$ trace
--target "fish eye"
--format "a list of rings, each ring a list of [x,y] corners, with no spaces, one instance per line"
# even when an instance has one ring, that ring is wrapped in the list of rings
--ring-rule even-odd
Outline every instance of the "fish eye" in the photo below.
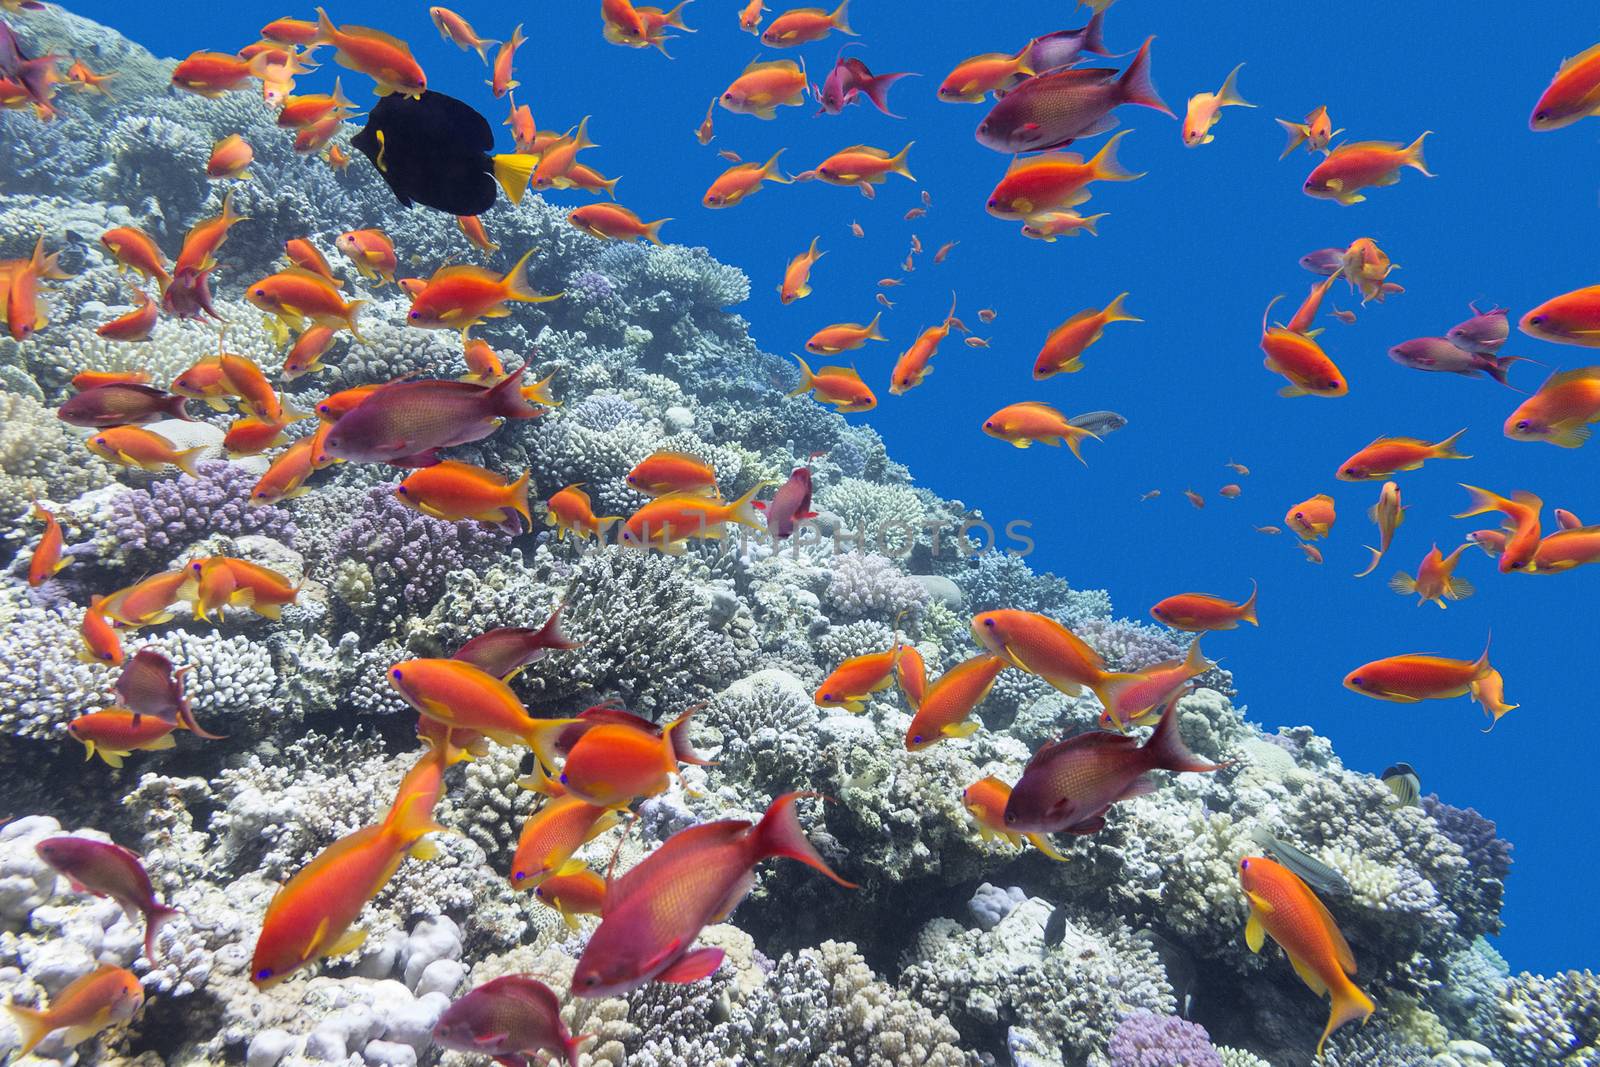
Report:
[[[1511,564],[1511,569],[1521,569],[1526,565],[1520,561],[1516,561]]]
[[[535,887],[534,894],[542,899],[545,895],[544,886]]]
[[[396,668],[391,671],[392,677],[397,680],[401,680],[403,676],[401,669]]]
[[[1548,117],[1548,111],[1541,110],[1535,113],[1534,117],[1536,121],[1545,121]]]
[[[1541,314],[1542,315],[1536,315],[1531,317],[1530,321],[1535,324],[1541,324],[1546,320],[1546,316]]]
[[[1153,614],[1158,617],[1164,617],[1165,613],[1163,609],[1157,608],[1153,608],[1152,611]]]
[[[584,985],[591,988],[599,984],[600,979],[598,975],[591,974],[585,976],[582,980]]]
[[[1014,813],[1007,811],[1004,816],[1005,822],[1008,824],[1013,824],[1017,821],[1017,817]]]
[[[985,429],[993,429],[995,424],[991,421],[985,421],[984,426]]]
[[[984,618],[984,624],[986,627],[993,628],[995,625],[995,620],[991,618]]]
[[[258,982],[267,980],[274,976],[274,971],[269,968],[262,968],[255,973],[255,980]]]
[[[1357,686],[1363,686],[1363,680],[1360,676],[1356,676],[1350,679],[1352,685]]]
[[[421,313],[413,310],[409,313],[408,317],[413,320],[421,319]]]
[[[1355,476],[1359,473],[1359,469],[1355,467],[1347,467],[1344,472],[1346,475]]]
[[[255,295],[262,297],[266,296],[266,290],[260,286],[255,289]]]
[[[408,491],[404,485],[402,485],[397,487],[396,492],[400,495],[408,495]]]
[[[1250,858],[1245,858],[1240,860],[1240,870],[1248,870],[1250,867]]]
[[[1519,420],[1516,424],[1516,428],[1520,430],[1527,430],[1531,428],[1531,424],[1530,420],[1523,419],[1525,420]]]
[[[513,881],[519,881],[524,880],[527,876],[526,871],[517,870],[512,873],[512,877]]]
[[[922,743],[924,739],[922,735],[915,735],[913,738],[913,742],[918,744]]]
[[[559,777],[559,781],[563,784],[567,784],[568,778],[564,770]]]

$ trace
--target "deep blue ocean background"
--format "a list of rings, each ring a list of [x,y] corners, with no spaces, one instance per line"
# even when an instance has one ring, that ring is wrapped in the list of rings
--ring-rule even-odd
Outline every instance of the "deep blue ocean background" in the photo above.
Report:
[[[937,102],[933,89],[954,64],[977,51],[1014,51],[1033,36],[1085,22],[1064,3],[853,3],[856,54],[875,71],[919,71],[890,94],[899,121],[860,105],[835,118],[786,107],[773,123],[718,110],[709,148],[691,137],[708,104],[762,47],[737,27],[735,0],[694,2],[672,59],[606,44],[594,0],[534,6],[463,0],[452,5],[488,37],[505,37],[520,17],[530,42],[517,54],[518,102],[530,104],[541,128],[567,128],[592,113],[590,164],[622,180],[618,199],[647,220],[669,215],[666,240],[701,246],[752,275],[754,296],[742,309],[763,348],[795,352],[819,326],[871,319],[877,279],[897,274],[913,232],[926,248],[882,324],[891,341],[852,354],[881,404],[863,415],[923,485],[980,509],[995,523],[1030,520],[1037,545],[1029,563],[1110,593],[1118,613],[1142,618],[1157,598],[1191,589],[1240,598],[1259,580],[1262,628],[1207,637],[1206,651],[1229,667],[1251,715],[1271,726],[1308,723],[1332,739],[1347,766],[1375,772],[1400,759],[1416,765],[1427,791],[1490,815],[1517,849],[1498,946],[1517,970],[1591,966],[1600,954],[1600,910],[1572,906],[1600,837],[1590,813],[1597,725],[1591,719],[1596,568],[1552,577],[1502,576],[1474,549],[1458,569],[1480,592],[1445,612],[1390,593],[1386,578],[1488,521],[1450,519],[1465,501],[1461,480],[1501,491],[1523,488],[1600,522],[1600,442],[1575,452],[1506,440],[1499,428],[1519,396],[1491,382],[1403,370],[1385,356],[1393,343],[1442,332],[1469,314],[1468,300],[1522,311],[1556,294],[1596,282],[1597,121],[1533,135],[1527,113],[1562,59],[1595,43],[1594,9],[1564,2],[1493,8],[1428,1],[1316,5],[1122,0],[1107,15],[1109,47],[1131,51],[1153,33],[1153,78],[1175,112],[1245,61],[1238,88],[1258,109],[1226,108],[1213,145],[1184,149],[1176,122],[1148,109],[1125,108],[1121,159],[1144,179],[1098,186],[1084,213],[1108,212],[1099,238],[1030,242],[982,209],[1006,162],[971,136],[985,108]],[[1363,309],[1340,283],[1323,309],[1324,344],[1351,382],[1347,399],[1281,399],[1257,347],[1262,308],[1282,292],[1286,318],[1314,278],[1295,263],[1304,252],[1372,236],[1399,265],[1405,294]],[[1349,209],[1301,194],[1311,156],[1276,161],[1284,139],[1273,117],[1298,118],[1324,102],[1351,137],[1408,142],[1426,128],[1432,181],[1413,171]],[[1474,658],[1490,631],[1513,711],[1487,736],[1481,711],[1467,699],[1410,706],[1372,701],[1341,688],[1343,674],[1369,659],[1417,650]],[[909,139],[916,185],[893,176],[874,201],[823,183],[769,187],[736,209],[711,212],[698,203],[728,147],[758,162],[782,146],[791,172],[855,142],[897,150]],[[312,11],[254,0],[178,4],[74,0],[71,9],[119,29],[162,56],[242,48],[269,19]],[[1376,532],[1364,515],[1380,485],[1335,482],[1337,464],[1380,433],[1439,439],[1464,426],[1469,463],[1440,462],[1398,477],[1411,511],[1375,575],[1356,581]],[[434,88],[473,102],[498,126],[508,107],[485,88],[486,67],[437,36],[423,3],[343,0],[329,7],[335,22],[373,25],[410,41]],[[1110,407],[1132,422],[1103,443],[1086,442],[1087,469],[1058,449],[1015,450],[982,435],[978,424],[998,406],[1039,398],[1072,414]],[[1084,372],[1035,384],[1029,368],[1048,329],[1124,290],[1142,324],[1116,324],[1089,353]],[[925,385],[900,398],[886,394],[894,356],[944,313],[955,290],[959,315],[993,345],[985,352],[947,341]],[[1254,533],[1317,492],[1333,493],[1340,512],[1321,567],[1308,565],[1291,536]],[[813,272],[814,296],[785,308],[774,292],[786,260],[819,234],[826,254]],[[1503,350],[1565,368],[1599,362],[1583,349],[1545,345],[1515,333]],[[844,40],[837,36],[795,51],[820,82]],[[1531,391],[1548,371],[1519,364],[1512,383]],[[330,62],[301,87],[324,92],[339,69]],[[924,189],[934,198],[927,218],[902,221]],[[1329,318],[1331,306],[1358,310],[1353,327]],[[961,242],[942,266],[930,254],[945,241]],[[1232,502],[1215,492],[1236,479],[1245,491]],[[1185,487],[1208,498],[1203,511],[1185,502]],[[978,323],[980,307],[1000,312],[992,327]],[[1245,479],[1223,467],[1231,459],[1252,468]]]

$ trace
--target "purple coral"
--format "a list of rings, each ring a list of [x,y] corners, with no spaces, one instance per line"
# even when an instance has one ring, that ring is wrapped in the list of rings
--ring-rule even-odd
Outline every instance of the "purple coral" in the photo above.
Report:
[[[215,534],[233,537],[256,533],[292,545],[296,530],[290,512],[277,506],[251,507],[248,500],[257,477],[241,466],[215,461],[200,465],[197,477],[156,481],[147,489],[127,490],[112,501],[112,515],[119,550],[128,562],[146,565],[164,564],[188,545]]]
[[[572,277],[565,290],[569,298],[589,303],[601,303],[610,298],[615,292],[615,286],[605,274],[595,270],[584,270]]]
[[[330,559],[365,562],[374,577],[380,595],[399,599],[393,606],[396,612],[425,613],[444,590],[446,574],[466,566],[471,556],[502,552],[509,546],[512,534],[502,527],[474,521],[451,522],[424,515],[403,505],[394,497],[394,484],[371,488],[349,524],[334,537]]]
[[[1109,1043],[1108,1052],[1112,1067],[1223,1067],[1221,1056],[1210,1041],[1208,1032],[1201,1025],[1173,1016],[1159,1015],[1146,1009],[1137,1009],[1123,1017]]]
[[[1512,866],[1511,843],[1497,835],[1497,824],[1472,808],[1459,808],[1441,801],[1435,793],[1421,799],[1422,809],[1434,820],[1442,834],[1460,846],[1469,865],[1467,877],[1471,882],[1471,890],[1467,895],[1471,902],[1470,913],[1461,916],[1464,936],[1470,937],[1480,933],[1498,933],[1502,926],[1500,912],[1503,904],[1504,884]]]

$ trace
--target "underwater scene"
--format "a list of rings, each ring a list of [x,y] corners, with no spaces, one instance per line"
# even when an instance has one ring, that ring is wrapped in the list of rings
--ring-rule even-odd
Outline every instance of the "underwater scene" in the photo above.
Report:
[[[852,0],[816,7],[734,0],[295,4],[0,0],[0,1063],[417,1067],[1596,1067],[1600,1051],[1600,911],[1587,906],[1595,727],[1587,720],[1600,504],[1589,434],[1600,413],[1595,147],[1600,83],[1594,12],[1579,5],[1346,4],[1204,5],[1155,0],[973,4]]]

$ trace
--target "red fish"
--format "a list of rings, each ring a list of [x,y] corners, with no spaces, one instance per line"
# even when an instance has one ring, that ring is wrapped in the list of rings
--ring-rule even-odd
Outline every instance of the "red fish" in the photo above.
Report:
[[[789,537],[801,521],[816,517],[817,513],[812,510],[812,477],[809,468],[802,467],[794,470],[789,478],[776,492],[771,502],[758,505],[765,513],[767,529],[775,540]]]
[[[523,669],[553,650],[569,650],[582,647],[581,643],[573,641],[562,630],[560,624],[564,606],[558,606],[541,627],[502,627],[487,631],[469,640],[456,651],[453,658],[466,662],[493,676],[508,681]]]
[[[1458,452],[1455,447],[1461,436],[1466,432],[1465,428],[1441,441],[1432,443],[1409,437],[1380,437],[1342,463],[1336,477],[1342,481],[1378,480],[1397,472],[1420,469],[1428,459],[1469,459],[1473,457]]]
[[[1259,626],[1256,609],[1257,587],[1252,580],[1252,593],[1244,602],[1235,603],[1209,594],[1197,593],[1186,593],[1168,597],[1158,602],[1151,610],[1152,616],[1160,622],[1179,630],[1198,632],[1236,629],[1241,621]]]
[[[147,647],[139,650],[126,664],[113,687],[122,706],[135,714],[148,716],[179,725],[203,739],[220,740],[222,736],[209,733],[198,724],[185,691],[184,679],[189,667],[175,669],[167,657],[155,649]]]
[[[431,1032],[435,1042],[444,1048],[491,1057],[501,1063],[565,1062],[568,1067],[578,1067],[580,1046],[595,1036],[589,1034],[571,1035],[562,1019],[559,998],[548,986],[530,976],[514,974],[500,977],[477,986],[445,1008]]]
[[[104,385],[78,393],[64,401],[57,412],[58,418],[70,425],[93,428],[135,426],[166,419],[190,420],[185,408],[186,398],[148,385],[118,382]]]
[[[1563,127],[1600,112],[1600,43],[1562,62],[1557,73],[1536,103],[1530,118],[1530,130],[1547,131]]]
[[[158,931],[167,920],[180,913],[179,909],[162,904],[157,900],[148,875],[136,853],[115,844],[76,836],[65,835],[45,838],[34,847],[39,858],[70,881],[73,890],[111,898],[130,916],[141,915],[145,924],[144,951],[147,960],[153,965],[156,959],[154,948]]]
[[[525,400],[520,387],[525,368],[521,368],[492,388],[461,382],[425,379],[394,381],[374,391],[337,421],[325,444],[330,455],[353,462],[382,462],[400,466],[427,466],[437,461],[437,449],[479,440],[492,434],[504,419],[525,419],[537,417],[543,409]]]
[[[1064,146],[1079,138],[1107,132],[1119,124],[1113,113],[1118,106],[1134,103],[1176,117],[1158,94],[1150,77],[1150,45],[1154,38],[1147,39],[1124,72],[1101,68],[1080,68],[1052,71],[1027,80],[1000,100],[976,129],[977,141],[997,151],[1008,153],[1040,151]]]
[[[159,306],[141,290],[134,290],[139,303],[138,307],[97,327],[96,334],[104,339],[120,342],[139,342],[148,340],[157,324],[159,316]]]
[[[571,988],[575,995],[592,997],[620,995],[653,981],[680,983],[696,981],[713,973],[723,960],[723,949],[691,947],[704,926],[730,913],[754,885],[750,872],[762,860],[780,856],[806,863],[846,888],[857,888],[835,873],[807,840],[794,813],[794,802],[805,794],[789,793],[775,799],[759,823],[735,819],[703,824],[679,832],[607,888],[605,910],[576,965]]]
[[[1367,199],[1359,191],[1365,188],[1397,184],[1401,168],[1409,166],[1429,177],[1436,176],[1427,170],[1422,151],[1422,142],[1431,131],[1424,131],[1409,147],[1393,142],[1373,141],[1344,144],[1336,148],[1313,170],[1304,183],[1304,191],[1309,196],[1332,200],[1347,206]]]

